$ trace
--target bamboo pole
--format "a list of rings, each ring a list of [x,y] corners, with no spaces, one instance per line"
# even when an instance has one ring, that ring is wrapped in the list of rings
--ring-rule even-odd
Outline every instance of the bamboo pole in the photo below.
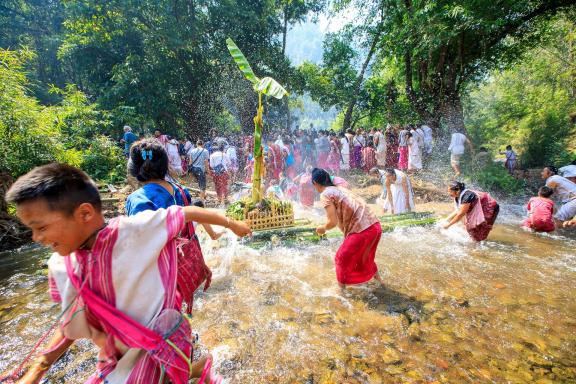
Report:
[[[258,93],[258,109],[256,117],[254,119],[255,128],[254,137],[254,145],[253,152],[254,162],[252,192],[252,202],[257,203],[261,201],[262,197],[262,193],[261,180],[263,165],[262,137],[263,123],[263,116],[262,93]]]

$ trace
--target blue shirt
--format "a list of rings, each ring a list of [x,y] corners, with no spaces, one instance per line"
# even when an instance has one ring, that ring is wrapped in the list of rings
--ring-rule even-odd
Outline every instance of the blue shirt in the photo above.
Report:
[[[130,132],[125,132],[123,136],[123,140],[125,140],[125,151],[128,152],[130,148],[130,147],[138,138],[135,134],[129,131]]]
[[[131,216],[146,210],[156,210],[161,208],[165,209],[173,205],[185,206],[180,190],[175,184],[171,183],[175,193],[173,197],[165,188],[158,184],[152,183],[145,185],[132,193],[127,198],[125,207],[126,215]],[[191,203],[191,197],[188,191],[184,187],[183,189],[190,205]]]

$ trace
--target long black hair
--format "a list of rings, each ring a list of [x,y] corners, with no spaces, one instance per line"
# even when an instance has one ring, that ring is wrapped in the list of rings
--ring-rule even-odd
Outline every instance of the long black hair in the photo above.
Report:
[[[465,190],[466,187],[464,183],[456,181],[452,181],[449,186],[449,189],[452,191],[457,191],[461,192]]]
[[[321,186],[327,187],[330,186],[335,186],[328,172],[323,169],[319,168],[314,168],[312,171],[312,181],[317,184]]]
[[[163,180],[168,172],[168,157],[163,145],[156,139],[149,138],[138,141],[131,146],[130,154],[130,158],[128,162],[128,172],[140,182],[144,182],[152,180]]]

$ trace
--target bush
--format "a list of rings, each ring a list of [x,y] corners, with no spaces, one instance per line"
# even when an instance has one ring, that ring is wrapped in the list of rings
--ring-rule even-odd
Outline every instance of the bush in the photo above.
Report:
[[[472,173],[470,178],[474,181],[485,191],[498,192],[512,195],[522,193],[524,188],[524,184],[522,180],[519,180],[511,176],[501,164],[492,163],[485,167]]]
[[[83,159],[81,168],[90,175],[93,179],[113,183],[123,182],[126,178],[126,161],[122,149],[115,144],[112,140],[105,136],[96,136],[93,140],[91,146],[83,152]]]

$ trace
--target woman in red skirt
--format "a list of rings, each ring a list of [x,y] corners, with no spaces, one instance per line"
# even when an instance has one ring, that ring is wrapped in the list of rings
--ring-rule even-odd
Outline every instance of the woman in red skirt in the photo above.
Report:
[[[323,235],[329,230],[338,226],[345,236],[344,241],[338,250],[335,257],[336,276],[340,287],[344,289],[346,285],[366,283],[373,278],[384,284],[375,262],[375,255],[382,232],[380,222],[370,211],[363,201],[355,197],[345,190],[335,187],[329,175],[325,170],[315,168],[312,172],[312,183],[317,192],[321,194],[321,201],[327,213],[327,223],[315,229],[319,235]]]
[[[466,189],[465,184],[460,182],[454,181],[448,186],[448,192],[454,199],[455,211],[446,218],[447,222],[444,226],[445,230],[465,217],[465,226],[468,233],[472,239],[479,242],[485,240],[492,229],[499,212],[499,206],[496,200],[491,197],[488,193]]]

